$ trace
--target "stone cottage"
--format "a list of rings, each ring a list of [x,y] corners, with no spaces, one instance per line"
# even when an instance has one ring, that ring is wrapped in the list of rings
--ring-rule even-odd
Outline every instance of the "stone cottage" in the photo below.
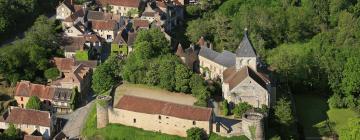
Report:
[[[10,108],[8,111],[3,114],[0,118],[0,129],[6,129],[8,128],[10,123],[14,124],[16,128],[20,129],[22,131],[26,134],[29,135],[36,131],[40,132],[44,139],[49,139],[52,137],[54,130],[54,125],[56,122],[56,118],[46,111],[39,111],[30,109],[14,108]]]

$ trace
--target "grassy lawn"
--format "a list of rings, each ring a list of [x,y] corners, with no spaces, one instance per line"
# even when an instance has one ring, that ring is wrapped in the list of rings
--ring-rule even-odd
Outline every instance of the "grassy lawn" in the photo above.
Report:
[[[77,60],[83,60],[84,61],[89,59],[88,52],[89,51],[76,51],[75,58]]]
[[[335,131],[338,131],[343,128],[343,127],[347,125],[347,122],[349,118],[358,117],[360,116],[353,111],[349,109],[332,109],[328,111],[327,110],[327,114],[330,120],[330,121],[335,123]]]
[[[327,126],[326,128],[319,127],[324,121],[328,120],[333,123],[332,128],[330,128],[336,131],[338,131],[342,126],[346,125],[348,119],[357,116],[355,112],[349,109],[330,109],[328,106],[327,101],[326,99],[315,94],[296,94],[298,95],[294,95],[296,108],[297,112],[298,118],[304,129],[305,136],[308,137],[317,137],[321,136],[325,134],[324,130],[325,131],[329,130]]]
[[[186,138],[181,137],[177,136],[164,134],[156,132],[146,131],[142,129],[133,127],[126,126],[118,124],[110,124],[106,127],[101,129],[96,129],[96,110],[95,105],[94,105],[86,121],[84,129],[82,131],[82,136],[86,137],[87,139],[94,140],[186,140]],[[249,140],[244,136],[234,137],[228,138],[222,137],[212,133],[209,139],[212,140]]]

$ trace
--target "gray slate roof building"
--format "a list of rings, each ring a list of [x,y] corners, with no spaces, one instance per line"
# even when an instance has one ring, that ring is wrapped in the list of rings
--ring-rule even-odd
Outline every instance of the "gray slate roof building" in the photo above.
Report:
[[[229,67],[234,66],[236,61],[236,55],[233,53],[229,51],[224,50],[222,53],[219,53],[209,48],[205,47],[201,47],[199,54],[199,55],[217,63],[224,66]]]
[[[249,39],[248,38],[247,33],[245,30],[244,36],[239,46],[236,51],[236,56],[241,57],[257,57],[256,53]]]

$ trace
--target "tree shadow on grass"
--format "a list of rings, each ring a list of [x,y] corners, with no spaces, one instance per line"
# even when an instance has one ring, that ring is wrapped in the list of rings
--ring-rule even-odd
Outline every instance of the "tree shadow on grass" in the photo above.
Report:
[[[314,94],[296,94],[295,96],[294,94],[295,100],[296,110],[299,121],[302,126],[304,131],[305,137],[319,137],[323,135],[324,135],[323,131],[320,129],[318,124],[328,120],[327,112],[329,109],[326,99],[318,95]]]

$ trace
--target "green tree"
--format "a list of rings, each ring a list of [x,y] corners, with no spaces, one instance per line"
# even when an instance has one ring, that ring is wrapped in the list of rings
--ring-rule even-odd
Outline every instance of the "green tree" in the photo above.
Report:
[[[5,130],[3,134],[5,135],[4,138],[10,140],[15,140],[20,139],[21,135],[21,131],[22,130],[15,128],[14,124],[10,123],[8,128]]]
[[[186,66],[181,63],[180,63],[175,66],[175,90],[179,92],[188,93],[190,92],[190,88],[189,84],[191,76],[191,72],[190,71]]]
[[[174,91],[175,89],[175,75],[174,77],[175,69],[174,65],[175,66],[180,63],[177,57],[173,55],[164,55],[166,56],[161,56],[159,59],[159,68],[158,68],[160,80],[159,85],[160,87],[165,89],[169,91]]]
[[[155,51],[154,52],[154,56],[162,55],[170,53],[170,44],[166,38],[165,37],[164,33],[163,33],[158,29],[150,29],[148,30],[143,30],[137,33],[136,39],[135,42],[135,46],[134,48],[136,49],[137,44],[141,42],[145,42],[146,41],[151,44],[150,46],[152,50],[157,50]]]
[[[121,60],[118,59],[117,56],[110,56],[104,63],[97,67],[96,71],[93,73],[92,80],[92,88],[95,92],[95,94],[101,94],[106,91],[108,90],[118,82],[121,80],[121,73],[122,67]]]
[[[206,39],[213,38],[212,35],[212,26],[209,20],[205,19],[196,19],[198,20],[193,20],[188,22],[188,26],[186,30],[186,35],[190,40],[192,42],[196,43],[202,36],[206,38]]]
[[[282,99],[278,100],[275,106],[275,116],[277,121],[281,124],[287,126],[291,125],[294,121],[294,118],[292,114],[291,107],[291,103],[284,98],[280,98]]]
[[[46,78],[49,79],[54,80],[59,77],[60,73],[60,71],[55,67],[48,69],[44,72]]]
[[[240,117],[247,111],[252,108],[252,106],[246,102],[242,102],[242,103],[237,104],[233,110],[232,111],[235,116],[236,117]]]
[[[205,133],[204,129],[196,127],[193,127],[191,128],[186,131],[187,133],[187,139],[192,140],[205,140],[207,139],[206,132]]]
[[[31,109],[40,110],[41,108],[41,100],[36,96],[31,96],[28,101],[26,105],[26,109]]]
[[[360,118],[352,118],[348,120],[348,124],[344,128],[340,130],[339,135],[339,139],[349,140],[353,140],[360,139]]]

